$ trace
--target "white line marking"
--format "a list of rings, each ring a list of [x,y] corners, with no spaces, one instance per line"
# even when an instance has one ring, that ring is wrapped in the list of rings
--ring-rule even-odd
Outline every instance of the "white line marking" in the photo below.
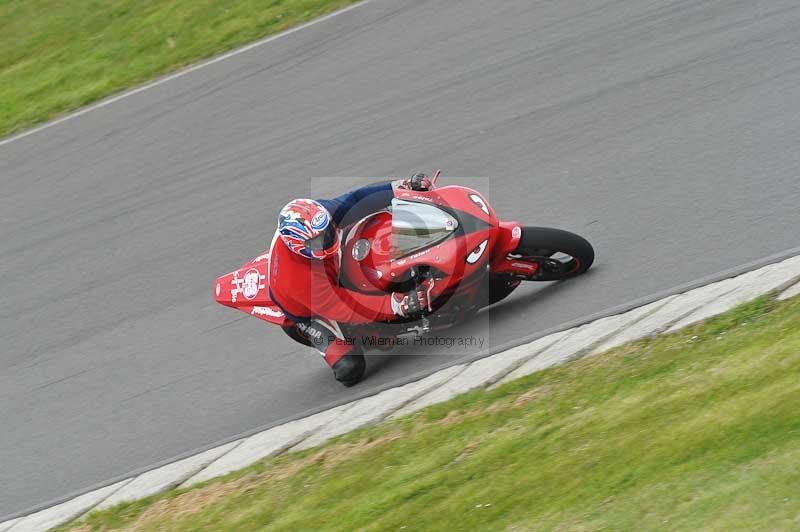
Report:
[[[371,2],[373,0],[362,0],[351,5],[323,16],[252,43],[230,51],[210,59],[196,64],[143,85],[106,99],[26,131],[17,134],[0,141],[0,147],[12,142],[78,117],[97,109],[110,105],[122,99],[139,93],[203,68],[248,51],[321,22],[325,21]]]

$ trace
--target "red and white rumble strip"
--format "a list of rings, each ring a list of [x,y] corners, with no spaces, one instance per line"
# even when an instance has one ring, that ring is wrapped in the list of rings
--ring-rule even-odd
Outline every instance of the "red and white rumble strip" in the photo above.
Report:
[[[583,325],[548,335],[531,342],[475,361],[446,368],[414,382],[393,388],[298,420],[292,421],[84,494],[50,508],[0,524],[0,532],[21,532],[45,530],[92,511],[151,495],[177,486],[186,487],[247,466],[261,459],[322,444],[330,438],[385,419],[408,414],[475,388],[491,387],[582,356],[593,355],[634,340],[676,330],[723,312],[763,294],[775,292],[780,300],[800,294],[800,255],[789,259],[659,300],[623,313],[599,319]]]

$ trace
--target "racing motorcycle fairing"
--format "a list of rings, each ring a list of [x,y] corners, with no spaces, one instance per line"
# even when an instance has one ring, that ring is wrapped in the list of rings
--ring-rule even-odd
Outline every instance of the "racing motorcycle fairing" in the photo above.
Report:
[[[327,281],[339,284],[337,297],[354,297],[346,289],[372,295],[385,295],[392,292],[407,293],[424,287],[428,292],[429,307],[409,316],[359,324],[339,323],[339,339],[374,338],[394,339],[440,331],[469,319],[481,309],[507,298],[523,281],[559,281],[584,274],[594,262],[594,248],[585,238],[565,230],[549,227],[522,226],[517,222],[499,220],[493,208],[479,192],[463,186],[447,186],[428,191],[413,191],[395,185],[365,187],[343,197],[357,199],[336,201],[350,218],[341,217],[339,265],[330,260],[323,264]],[[284,328],[292,337],[293,323],[270,297],[270,248],[266,252],[234,271],[217,278],[213,292],[217,302]],[[380,201],[361,203],[367,188],[380,191]],[[350,302],[333,299],[336,306],[351,309]],[[315,290],[305,297],[332,287],[308,287]],[[377,212],[371,212],[387,205],[393,195],[391,205]],[[437,170],[432,180],[434,184],[441,173]],[[393,316],[385,311],[381,317]],[[313,282],[323,282],[321,276]]]
[[[214,291],[216,301],[220,304],[234,308],[267,322],[282,326],[290,324],[281,309],[270,299],[268,282],[269,262],[269,249],[263,254],[257,257],[239,269],[217,278]]]
[[[452,291],[464,279],[484,271],[494,248],[499,223],[492,208],[477,191],[462,186],[449,186],[427,192],[396,190],[391,208],[368,216],[354,224],[344,240],[341,274],[342,284],[352,289],[374,294],[410,290],[422,273],[437,279],[433,297]]]
[[[342,243],[339,272],[339,284],[351,290],[376,295],[413,290],[423,280],[434,280],[430,296],[435,312],[431,317],[437,319],[437,329],[456,322],[462,317],[490,303],[487,294],[489,276],[521,280],[540,280],[539,272],[541,257],[525,257],[517,251],[522,241],[523,227],[517,222],[499,220],[493,208],[479,192],[464,186],[447,186],[428,191],[417,191],[395,188],[391,207],[373,213],[342,229]],[[269,281],[269,250],[240,268],[218,278],[215,285],[215,301],[276,325],[289,326],[291,322],[270,298]],[[586,267],[591,264],[592,254]]]

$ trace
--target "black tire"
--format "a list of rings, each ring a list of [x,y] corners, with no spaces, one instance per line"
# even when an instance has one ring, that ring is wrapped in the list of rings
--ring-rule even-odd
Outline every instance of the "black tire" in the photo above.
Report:
[[[594,249],[586,239],[574,233],[560,229],[541,227],[523,227],[520,242],[513,254],[520,255],[521,260],[535,262],[539,264],[538,272],[529,280],[540,281],[551,281],[567,279],[584,273],[591,267],[595,256]],[[556,255],[564,255],[564,258],[557,258]]]

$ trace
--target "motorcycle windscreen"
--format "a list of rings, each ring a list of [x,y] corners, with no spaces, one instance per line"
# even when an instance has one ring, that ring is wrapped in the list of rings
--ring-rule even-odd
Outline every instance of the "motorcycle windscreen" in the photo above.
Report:
[[[458,221],[448,213],[433,205],[394,199],[392,203],[392,229],[390,251],[390,259],[396,259],[406,256],[440,242],[452,235],[458,226]]]

